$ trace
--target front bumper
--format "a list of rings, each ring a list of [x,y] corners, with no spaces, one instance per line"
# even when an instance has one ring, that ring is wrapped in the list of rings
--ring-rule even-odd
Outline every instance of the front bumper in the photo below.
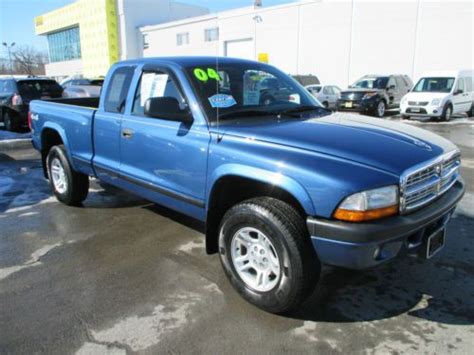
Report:
[[[401,215],[377,221],[364,223],[352,223],[311,217],[307,219],[307,224],[311,237],[312,243],[321,261],[326,264],[353,269],[363,269],[372,267],[392,259],[401,253],[417,253],[430,233],[447,223],[457,204],[463,196],[465,191],[465,185],[461,178],[451,189],[434,202],[422,209],[406,215]]]
[[[403,115],[409,116],[426,117],[438,117],[442,115],[443,107],[433,106],[428,105],[426,106],[419,106],[401,105],[400,108],[400,113]]]
[[[336,107],[338,111],[359,112],[366,112],[373,111],[376,107],[378,101],[375,99],[370,99],[366,100],[360,99],[356,100],[340,99],[337,102]],[[352,107],[347,107],[347,103],[348,104]]]

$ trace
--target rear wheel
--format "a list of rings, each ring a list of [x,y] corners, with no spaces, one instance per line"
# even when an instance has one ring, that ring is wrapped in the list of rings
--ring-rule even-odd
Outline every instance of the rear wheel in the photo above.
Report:
[[[58,200],[67,205],[74,206],[78,206],[86,199],[89,188],[89,180],[88,176],[74,171],[70,165],[63,145],[61,145],[52,147],[48,154],[46,161],[49,180],[52,190]]]
[[[5,129],[8,131],[14,132],[18,132],[19,131],[21,127],[18,119],[15,115],[10,112],[6,111],[4,114],[4,121]]]
[[[410,118],[410,116],[405,115],[401,115],[401,118],[404,120],[409,120]]]
[[[471,107],[471,109],[466,112],[467,116],[470,117],[474,117],[474,104],[472,104]]]
[[[319,278],[321,265],[312,245],[303,219],[293,207],[277,199],[263,197],[245,201],[233,207],[226,213],[221,222],[219,238],[219,247],[220,257],[225,273],[233,286],[241,296],[249,302],[267,311],[274,313],[285,313],[295,308],[303,302],[315,287]]]

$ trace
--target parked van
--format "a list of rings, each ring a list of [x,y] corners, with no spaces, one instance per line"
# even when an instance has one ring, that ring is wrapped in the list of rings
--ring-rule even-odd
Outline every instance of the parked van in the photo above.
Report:
[[[401,117],[406,119],[412,116],[417,116],[432,117],[441,120],[449,121],[454,114],[467,113],[470,117],[474,116],[474,70],[462,70],[460,71],[452,71],[434,72],[428,73],[419,79],[417,83],[409,93],[403,97],[400,106]]]

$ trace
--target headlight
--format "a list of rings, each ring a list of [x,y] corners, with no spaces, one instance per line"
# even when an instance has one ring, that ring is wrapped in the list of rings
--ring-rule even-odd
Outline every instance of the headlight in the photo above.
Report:
[[[434,99],[431,101],[431,105],[434,106],[438,106],[440,104],[441,100],[439,99]]]
[[[375,92],[371,93],[366,93],[363,97],[362,99],[364,100],[369,99],[377,95],[377,93]]]
[[[398,191],[398,186],[394,185],[386,187],[360,192],[347,197],[339,206],[334,214],[334,218],[345,221],[356,222],[360,222],[378,219],[394,215],[398,213],[398,204],[399,200]]]
[[[401,104],[405,104],[407,102],[408,98],[405,96],[404,96],[401,101]]]

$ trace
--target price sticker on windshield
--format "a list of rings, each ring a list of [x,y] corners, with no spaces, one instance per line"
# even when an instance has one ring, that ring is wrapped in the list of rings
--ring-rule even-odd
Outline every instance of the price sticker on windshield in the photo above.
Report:
[[[217,81],[221,81],[221,79],[218,73],[215,69],[211,68],[204,69],[200,68],[195,68],[193,72],[195,77],[200,81],[205,82],[206,82],[210,79],[216,80]]]

